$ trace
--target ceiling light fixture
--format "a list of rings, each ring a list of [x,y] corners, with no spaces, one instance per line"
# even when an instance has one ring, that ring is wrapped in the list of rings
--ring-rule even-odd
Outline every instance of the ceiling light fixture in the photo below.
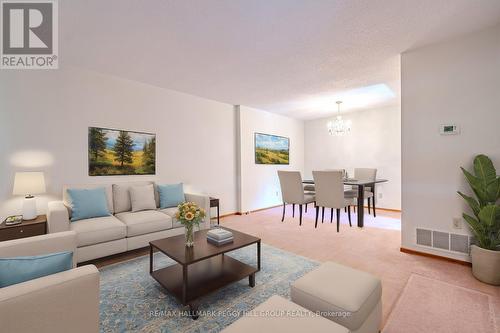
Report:
[[[327,124],[327,128],[330,135],[341,136],[343,136],[350,133],[351,129],[351,124],[353,123],[349,120],[343,120],[341,115],[340,114],[340,106],[342,103],[342,101],[337,101],[336,103],[338,107],[337,115],[335,120],[333,121],[329,121]]]

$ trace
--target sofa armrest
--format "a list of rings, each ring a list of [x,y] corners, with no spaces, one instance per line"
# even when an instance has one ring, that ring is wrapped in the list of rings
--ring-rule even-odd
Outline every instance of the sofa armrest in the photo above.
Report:
[[[200,194],[195,194],[187,193],[186,192],[185,197],[186,200],[191,202],[195,202],[199,207],[204,209],[206,213],[206,215],[203,221],[200,225],[200,229],[205,229],[210,227],[210,200],[209,196]]]
[[[70,230],[69,225],[70,221],[69,220],[69,213],[67,208],[62,201],[53,201],[48,203],[47,217],[48,231],[50,233],[66,231]]]
[[[0,319],[2,332],[35,332],[39,333],[60,332],[86,333],[91,332],[99,332],[99,272],[93,264],[77,268],[2,288],[0,288]]]
[[[71,231],[42,235],[24,238],[0,242],[0,257],[3,258],[25,256],[33,256],[68,251],[73,253],[73,267],[76,267],[76,232]]]

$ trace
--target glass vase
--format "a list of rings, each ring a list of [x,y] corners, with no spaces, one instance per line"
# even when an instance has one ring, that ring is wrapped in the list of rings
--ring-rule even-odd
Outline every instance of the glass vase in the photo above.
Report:
[[[185,243],[186,247],[193,247],[194,245],[194,225],[189,225],[191,226],[185,226]]]

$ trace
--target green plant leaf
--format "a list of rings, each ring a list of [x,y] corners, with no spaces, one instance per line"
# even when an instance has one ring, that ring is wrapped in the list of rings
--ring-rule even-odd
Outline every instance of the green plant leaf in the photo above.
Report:
[[[488,196],[486,192],[486,187],[483,187],[482,181],[477,177],[473,175],[462,167],[461,169],[465,176],[468,182],[479,201],[480,206],[483,207],[487,205],[490,201],[488,201]]]
[[[500,250],[499,247],[500,249],[500,230],[499,230],[496,235],[493,236],[492,247],[497,250]]]
[[[457,193],[468,203],[476,218],[464,213],[463,217],[468,224],[477,242],[477,245],[485,249],[494,250],[500,250],[500,205],[496,204],[500,197],[500,177],[496,176],[496,171],[492,162],[486,155],[478,155],[474,160],[474,175],[463,168],[461,169],[472,190],[477,198],[470,197],[460,192]]]
[[[477,217],[480,211],[480,206],[478,201],[474,198],[470,196],[468,196],[459,191],[458,190],[458,194],[467,202],[469,206],[472,210],[475,216]]]
[[[464,213],[463,216],[463,217],[467,223],[468,223],[471,228],[473,232],[482,233],[484,230],[483,226],[481,225],[480,221],[469,215]]]
[[[476,240],[478,246],[482,247],[483,248],[489,248],[488,243],[486,239],[485,238],[485,229],[483,225],[476,219],[464,213],[463,217],[468,224]]]
[[[486,190],[488,198],[491,203],[495,203],[500,197],[500,176],[489,183],[487,185]]]
[[[474,171],[476,176],[483,182],[483,186],[486,187],[488,183],[496,179],[497,177],[496,171],[494,166],[491,160],[488,156],[482,154],[476,156],[474,160]]]
[[[486,205],[488,206],[482,208],[478,215],[480,222],[484,223],[486,226],[490,227],[494,227],[499,219],[500,219],[500,206],[494,205]],[[496,231],[498,230],[494,230],[492,231]]]

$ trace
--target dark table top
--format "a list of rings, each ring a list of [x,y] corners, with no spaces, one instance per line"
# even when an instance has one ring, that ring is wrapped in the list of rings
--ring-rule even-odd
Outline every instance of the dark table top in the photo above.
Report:
[[[19,227],[23,227],[29,225],[42,223],[46,223],[47,221],[46,215],[40,215],[35,218],[36,219],[30,220],[23,220],[22,223],[11,225],[6,225],[5,222],[1,222],[0,225],[0,229],[5,229]]]
[[[180,264],[187,265],[218,255],[238,249],[255,243],[260,242],[260,238],[253,236],[228,228],[222,228],[233,232],[234,242],[220,246],[213,245],[207,241],[207,233],[209,229],[202,230],[194,232],[194,246],[190,248],[185,246],[185,234],[158,240],[150,242],[150,245],[162,252]]]
[[[383,179],[376,179],[375,181],[371,180],[367,180],[349,179],[344,179],[344,185],[354,185],[352,186],[360,185],[364,185],[364,186],[373,184],[386,182],[389,180]],[[303,180],[302,183],[307,184],[314,184],[314,180]]]

